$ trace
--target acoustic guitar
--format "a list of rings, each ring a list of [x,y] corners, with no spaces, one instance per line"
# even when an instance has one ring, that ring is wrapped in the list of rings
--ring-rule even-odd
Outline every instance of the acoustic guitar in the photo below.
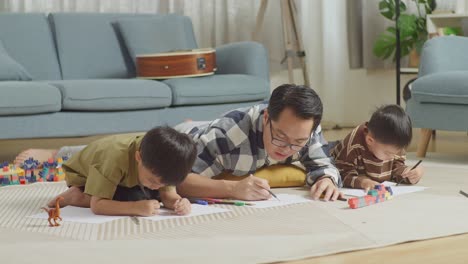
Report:
[[[212,75],[216,70],[216,61],[215,50],[211,48],[207,48],[203,49],[199,49],[176,51],[162,53],[137,55],[136,59],[137,77],[144,79],[164,79],[186,77],[192,77]]]

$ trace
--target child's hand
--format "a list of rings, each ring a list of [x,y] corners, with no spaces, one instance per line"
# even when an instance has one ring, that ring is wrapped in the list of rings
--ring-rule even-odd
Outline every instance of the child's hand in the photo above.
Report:
[[[380,183],[370,179],[363,179],[361,183],[361,187],[363,190],[364,188],[366,195],[369,190],[374,188],[376,184],[377,185],[380,184]]]
[[[325,177],[321,179],[320,179],[311,187],[310,192],[311,198],[314,200],[320,199],[324,201],[334,201],[336,200],[342,195],[338,189],[330,178]]]
[[[185,198],[175,201],[177,202],[174,205],[174,210],[177,215],[186,215],[190,214],[191,210],[191,204],[189,200]]]
[[[403,172],[401,176],[408,179],[409,183],[414,184],[418,183],[422,176],[423,176],[424,170],[422,166],[418,166],[418,167],[412,170],[408,169]]]
[[[157,214],[160,207],[160,202],[157,200],[141,200],[135,202],[135,213],[136,215],[145,216],[152,216]]]

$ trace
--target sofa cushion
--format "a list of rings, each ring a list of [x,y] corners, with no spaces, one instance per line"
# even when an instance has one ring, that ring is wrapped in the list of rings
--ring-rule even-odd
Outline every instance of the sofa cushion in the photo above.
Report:
[[[6,13],[4,12],[0,14],[0,37],[6,50],[11,57],[25,68],[30,74],[34,80],[61,80],[61,75],[54,42],[50,27],[45,14],[23,13]]]
[[[222,75],[216,75],[194,78],[178,78],[165,80],[164,83],[168,84],[171,88],[173,98],[172,105],[190,105],[215,104],[251,101],[264,99],[268,97],[269,93],[269,84],[266,80],[253,76],[237,74],[226,74]]]
[[[20,115],[37,114],[43,113],[56,112],[61,110],[61,92],[55,87],[45,83],[35,82],[2,81],[4,82],[0,82],[0,89],[1,93],[0,100],[0,116]],[[27,123],[23,126],[27,129]]]
[[[420,78],[413,82],[412,85],[411,93],[415,100],[421,103],[433,103],[456,104],[468,104],[468,71],[454,71],[452,72],[444,72],[427,75]]]
[[[163,108],[169,106],[171,102],[171,92],[169,87],[161,82],[146,80],[124,79],[110,79],[106,80],[68,80],[51,82],[51,84],[59,88],[62,93],[62,102],[64,110],[90,111],[110,111],[127,110],[148,109]]]
[[[4,49],[2,41],[0,39],[0,79],[1,81],[8,80],[31,80],[30,74],[24,69],[25,68],[9,56],[6,50]]]
[[[58,54],[62,71],[63,79],[127,78],[135,75],[134,67],[117,32],[113,23],[120,17],[131,16],[136,16],[131,14],[113,14],[91,13],[51,13],[49,17],[55,33]]]
[[[171,51],[172,50],[184,50],[197,48],[197,46],[192,28],[191,20],[187,17],[178,15],[171,14],[169,15],[162,15],[151,17],[128,18],[120,19],[118,21],[118,26],[131,57],[135,60],[136,56],[142,54],[148,54]]]

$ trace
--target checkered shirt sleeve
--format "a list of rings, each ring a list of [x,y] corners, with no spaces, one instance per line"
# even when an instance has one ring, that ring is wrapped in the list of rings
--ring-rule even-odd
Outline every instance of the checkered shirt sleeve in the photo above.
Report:
[[[328,143],[323,136],[321,126],[318,127],[311,138],[308,145],[299,152],[300,156],[300,161],[306,169],[307,173],[306,183],[310,186],[314,184],[321,176],[329,177],[337,186],[341,187],[342,185],[341,178],[338,169],[335,167],[333,158],[329,156]]]

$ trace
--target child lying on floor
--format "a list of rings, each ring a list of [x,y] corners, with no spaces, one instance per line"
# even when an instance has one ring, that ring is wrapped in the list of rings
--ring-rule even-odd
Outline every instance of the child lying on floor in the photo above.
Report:
[[[331,154],[335,159],[336,166],[339,170],[342,178],[344,187],[353,188],[361,188],[367,190],[371,189],[377,184],[387,181],[392,181],[415,184],[420,180],[423,174],[423,168],[420,166],[412,170],[405,165],[405,149],[410,144],[412,137],[412,126],[410,118],[400,106],[394,105],[387,105],[379,108],[375,111],[369,121],[358,126],[331,150]]]
[[[74,155],[63,165],[66,175],[65,180],[70,189],[59,195],[65,198],[59,203],[62,207],[68,205],[91,208],[95,214],[110,215],[150,216],[157,214],[161,200],[164,206],[173,210],[180,215],[190,214],[191,205],[188,199],[182,198],[177,194],[175,186],[183,181],[191,170],[196,157],[196,146],[190,137],[169,127],[156,127],[145,134],[133,135],[119,135],[107,137],[93,142]],[[55,198],[49,203],[49,207],[54,206]]]

